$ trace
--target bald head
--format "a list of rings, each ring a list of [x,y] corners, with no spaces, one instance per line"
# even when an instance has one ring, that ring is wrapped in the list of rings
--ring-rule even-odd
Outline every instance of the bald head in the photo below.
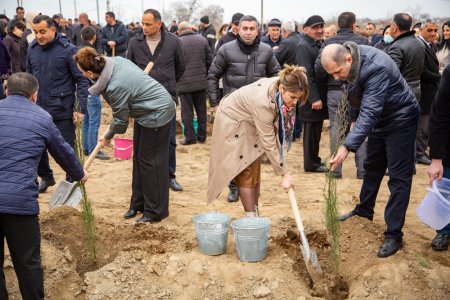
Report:
[[[348,76],[350,69],[352,61],[352,57],[349,50],[342,45],[338,44],[331,44],[326,46],[323,50],[321,54],[321,62],[325,70],[337,80],[346,80]]]
[[[190,23],[186,21],[183,21],[178,24],[178,31],[180,34],[187,31],[191,31],[192,29],[192,24],[190,24]]]
[[[82,11],[79,15],[79,22],[84,25],[89,25],[89,21],[87,13],[83,12]]]

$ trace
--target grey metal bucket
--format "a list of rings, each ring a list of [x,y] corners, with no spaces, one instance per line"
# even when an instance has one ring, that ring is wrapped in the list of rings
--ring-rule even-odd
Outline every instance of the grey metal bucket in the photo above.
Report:
[[[239,259],[243,261],[252,262],[260,261],[266,258],[268,247],[268,238],[270,222],[269,218],[259,218],[245,217],[232,222],[231,226],[233,230],[234,239],[236,244]]]
[[[206,212],[208,213],[197,214],[192,218],[194,222],[196,231],[196,236],[199,248],[202,253],[209,255],[218,255],[223,254],[226,250],[228,235],[229,226],[231,219],[228,215],[218,212]]]

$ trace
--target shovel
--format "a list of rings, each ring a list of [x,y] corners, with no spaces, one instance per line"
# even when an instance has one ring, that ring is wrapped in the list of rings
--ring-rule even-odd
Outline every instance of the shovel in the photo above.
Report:
[[[313,282],[318,282],[322,277],[322,271],[318,260],[317,253],[310,249],[301,218],[298,207],[295,195],[292,187],[288,192],[291,205],[295,218],[296,223],[298,228],[301,241],[300,247],[305,263],[307,270],[310,275]]]
[[[67,206],[76,207],[82,199],[82,193],[79,187],[79,182],[69,182],[63,179],[58,185],[54,193],[53,193],[49,202],[49,209],[51,210],[57,206],[65,205]],[[97,143],[97,144],[90,156],[86,160],[83,168],[86,170],[88,169],[91,163],[99,151],[101,147],[101,143]]]

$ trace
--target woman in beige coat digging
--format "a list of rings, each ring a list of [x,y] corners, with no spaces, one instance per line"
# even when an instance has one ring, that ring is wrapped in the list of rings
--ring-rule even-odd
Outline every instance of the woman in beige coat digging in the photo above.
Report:
[[[284,158],[283,144],[285,139],[285,130],[291,129],[294,121],[293,117],[294,107],[299,99],[303,104],[306,100],[308,92],[307,79],[305,69],[301,67],[289,66],[279,72],[279,77],[265,78],[243,87],[224,97],[221,101],[215,117],[210,158],[208,190],[207,200],[209,204],[216,199],[231,179],[235,179],[239,188],[241,200],[247,216],[258,216],[258,202],[260,190],[260,172],[261,164],[260,157],[265,153],[269,160],[276,175],[282,176],[281,184],[286,192],[293,186],[292,179],[288,171]]]

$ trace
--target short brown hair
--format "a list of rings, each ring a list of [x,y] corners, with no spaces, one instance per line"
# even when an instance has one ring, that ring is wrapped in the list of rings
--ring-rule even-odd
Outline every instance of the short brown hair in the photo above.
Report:
[[[101,74],[106,62],[105,58],[98,53],[94,48],[86,47],[79,50],[76,55],[73,56],[74,61],[80,66],[83,71],[90,71],[97,74]]]

